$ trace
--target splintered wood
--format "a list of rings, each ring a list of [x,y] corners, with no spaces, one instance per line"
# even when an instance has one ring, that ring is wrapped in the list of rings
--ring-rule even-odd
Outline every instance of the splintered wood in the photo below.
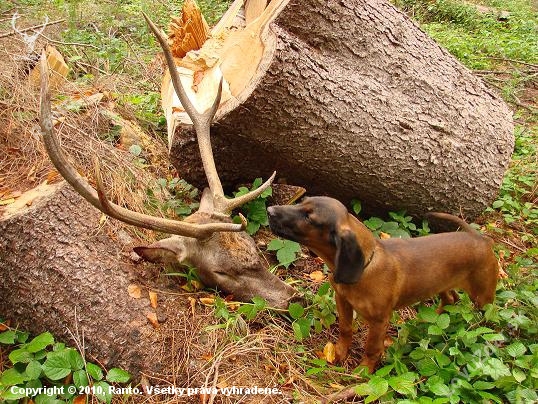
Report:
[[[185,57],[188,52],[192,50],[197,50],[201,48],[209,36],[209,27],[202,14],[197,4],[192,0],[185,0],[180,17],[173,17],[169,26],[169,36],[170,46],[173,56],[179,58]]]

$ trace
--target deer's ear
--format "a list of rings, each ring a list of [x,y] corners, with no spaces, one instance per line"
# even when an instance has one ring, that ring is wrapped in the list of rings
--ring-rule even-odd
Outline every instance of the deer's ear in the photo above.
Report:
[[[133,250],[142,258],[147,261],[155,263],[180,263],[186,260],[186,250],[181,239],[177,237],[172,237],[155,242],[147,246],[135,247]]]
[[[355,233],[350,230],[346,230],[339,232],[336,236],[336,244],[337,250],[335,260],[334,282],[338,283],[349,284],[356,283],[361,276],[364,269],[364,255],[359,245],[358,245]]]

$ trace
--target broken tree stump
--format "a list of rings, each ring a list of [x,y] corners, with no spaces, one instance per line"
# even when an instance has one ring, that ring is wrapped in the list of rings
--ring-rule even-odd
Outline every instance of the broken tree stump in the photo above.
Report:
[[[480,214],[496,196],[509,162],[514,142],[511,112],[501,98],[429,37],[402,12],[384,0],[369,2],[362,0],[342,2],[273,0],[257,19],[248,12],[250,23],[245,27],[231,27],[239,6],[235,1],[202,48],[176,60],[185,85],[190,88],[200,110],[205,110],[214,98],[219,77],[225,78],[223,100],[212,128],[212,140],[217,166],[224,184],[229,188],[257,176],[267,177],[276,169],[280,178],[308,189],[309,193],[330,195],[346,202],[354,198],[361,200],[366,213],[381,213],[389,210],[404,209],[415,216],[432,210],[462,213],[471,218]],[[171,158],[183,178],[197,186],[204,184],[204,176],[190,122],[173,92],[169,79],[165,76],[162,89],[164,111],[167,117]]]
[[[11,321],[12,326],[37,334],[46,331],[52,332],[58,339],[73,343],[73,337],[81,337],[83,332],[86,353],[107,367],[121,366],[137,375],[142,370],[159,370],[151,359],[159,348],[155,343],[158,335],[147,320],[147,314],[153,312],[148,299],[135,299],[128,294],[128,286],[137,279],[134,266],[122,253],[124,246],[121,242],[112,238],[100,229],[100,213],[87,203],[66,183],[62,182],[29,191],[18,199],[31,203],[30,207],[22,207],[0,218],[0,316]]]

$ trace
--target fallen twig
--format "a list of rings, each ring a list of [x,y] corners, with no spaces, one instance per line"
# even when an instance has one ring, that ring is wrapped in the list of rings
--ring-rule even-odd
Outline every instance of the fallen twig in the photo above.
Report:
[[[65,21],[65,19],[61,19],[54,21],[45,23],[30,27],[20,30],[13,30],[9,32],[1,34],[0,33],[0,38],[8,37],[19,33],[22,33],[34,30],[45,27],[46,26],[53,25],[61,23]]]
[[[100,48],[96,46],[95,45],[82,43],[70,42],[64,42],[56,40],[53,39],[41,33],[40,35],[44,38],[49,42],[56,44],[68,46],[72,46],[89,47],[97,50]]]
[[[538,64],[534,64],[519,60],[507,58],[490,56],[487,56],[483,58],[508,62],[525,65],[525,66],[529,66],[535,69],[538,69]]]
[[[324,399],[321,401],[323,404],[328,403],[332,403],[342,401],[346,401],[353,398],[357,396],[357,394],[355,390],[356,386],[357,385],[352,385],[354,386],[348,387],[336,393],[329,395]]]

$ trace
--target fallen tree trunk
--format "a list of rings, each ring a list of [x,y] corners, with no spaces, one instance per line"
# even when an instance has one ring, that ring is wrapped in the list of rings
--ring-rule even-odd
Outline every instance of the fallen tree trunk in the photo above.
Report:
[[[266,179],[274,169],[280,178],[307,188],[310,193],[331,195],[346,202],[353,198],[361,199],[365,212],[376,213],[405,208],[411,214],[420,215],[429,210],[460,212],[472,218],[481,213],[497,194],[514,145],[511,113],[500,97],[425,34],[405,15],[383,0],[368,2],[361,0],[342,2],[273,0],[263,14],[244,28],[228,31],[222,27],[230,24],[230,14],[224,17],[200,51],[191,52],[177,62],[202,110],[209,105],[214,96],[217,81],[221,74],[225,81],[225,94],[212,131],[213,148],[220,175],[225,185],[231,186],[262,174]],[[199,187],[205,181],[193,132],[165,76],[163,84],[163,104],[168,121],[171,157],[183,178]]]
[[[147,315],[156,311],[150,306],[148,298],[135,299],[128,294],[129,285],[138,280],[133,265],[122,253],[124,245],[99,229],[100,213],[87,203],[65,183],[39,187],[30,200],[32,206],[3,216],[0,221],[0,317],[11,320],[11,325],[35,334],[49,330],[58,338],[72,344],[74,338],[84,336],[84,345],[90,358],[108,367],[118,365],[136,374],[142,370],[157,370],[152,359],[160,348],[155,342],[158,334],[148,322]],[[19,200],[28,200],[25,193]]]

